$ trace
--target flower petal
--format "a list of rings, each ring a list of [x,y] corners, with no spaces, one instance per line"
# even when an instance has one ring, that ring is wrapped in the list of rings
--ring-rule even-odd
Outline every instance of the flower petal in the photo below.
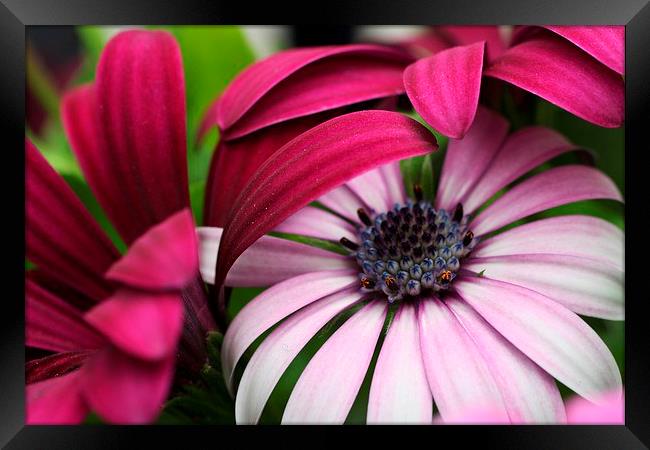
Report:
[[[404,204],[407,199],[402,175],[399,162],[388,163],[379,167],[383,175],[386,185],[389,204],[391,207],[396,203]]]
[[[55,425],[71,424],[75,425],[81,423],[89,412],[89,408],[84,401],[79,387],[80,371],[75,371],[68,374],[32,384],[26,385],[26,423],[30,425],[40,424]]]
[[[25,290],[26,345],[56,352],[62,352],[98,349],[103,343],[102,337],[84,321],[81,311],[35,283],[31,280],[27,280]]]
[[[174,372],[174,357],[165,358],[161,361],[151,362],[135,359],[113,348],[108,348],[88,360],[81,370],[83,374],[83,382],[82,386],[84,397],[93,411],[100,415],[102,419],[108,422],[118,424],[144,424],[153,422],[159,413],[168,394]]]
[[[544,27],[558,34],[573,43],[605,65],[620,74],[624,75],[625,49],[625,26],[546,26]]]
[[[585,424],[589,425],[598,424],[610,424],[623,425],[625,409],[624,406],[624,396],[621,391],[606,392],[601,396],[597,404],[576,396],[570,399],[566,404],[566,408],[568,423],[573,424]]]
[[[479,350],[452,312],[438,298],[427,298],[419,303],[418,316],[420,342],[427,379],[438,410],[445,422],[458,420],[466,409],[479,407],[492,408],[507,420],[508,416],[496,382]]]
[[[69,373],[79,368],[89,356],[93,354],[93,351],[73,351],[69,352],[57,353],[40,358],[28,361],[25,365],[25,383],[29,385],[34,383],[61,376]]]
[[[494,377],[504,401],[511,423],[564,423],[566,419],[563,402],[554,379],[522,353],[486,322],[476,311],[461,300],[454,296],[450,296],[445,299],[445,303],[459,320],[478,348],[480,353],[485,359]]]
[[[295,277],[274,285],[256,297],[243,308],[234,318],[225,335],[222,350],[222,367],[227,386],[233,391],[233,373],[237,363],[244,352],[262,333],[287,316],[308,304],[358,283],[358,279],[355,271],[333,271],[313,272]]]
[[[379,213],[387,210],[393,207],[394,203],[390,201],[387,186],[380,167],[366,172],[347,181],[346,186],[349,188],[370,208],[371,212]]]
[[[112,263],[119,258],[119,253],[67,184],[51,167],[31,142],[26,141],[25,147],[26,157],[26,257],[49,277],[63,284],[73,287],[97,302],[111,293],[112,287],[103,279],[103,274]]]
[[[539,220],[521,225],[482,241],[472,252],[471,257],[476,258],[482,258],[494,256],[499,256],[533,254],[549,254],[573,256],[591,259],[613,266],[622,271],[624,260],[624,234],[622,230],[609,222],[595,217],[582,215],[567,215]]]
[[[154,294],[126,289],[120,289],[112,297],[104,301],[85,314],[85,319],[103,333],[114,345],[135,357],[150,360],[159,360],[174,354],[182,330],[183,318],[183,304],[179,294]]]
[[[470,45],[453,47],[430,56],[419,60],[406,68],[404,72],[404,83],[408,96],[416,110],[428,124],[443,135],[453,138],[462,138],[471,126],[477,109],[483,65],[485,42],[480,42]]]
[[[620,127],[624,118],[624,85],[622,76],[602,65],[592,57],[560,37],[549,34],[541,34],[509,49],[485,70],[485,75],[503,80],[537,95],[583,119],[603,127]]]
[[[401,77],[403,68],[412,60],[403,53],[391,47],[361,44],[357,45],[317,47],[287,50],[273,55],[251,66],[238,75],[222,95],[217,107],[217,121],[226,139],[233,139],[282,121],[372,99],[404,93]]]
[[[138,289],[155,290],[180,290],[188,284],[198,272],[198,246],[194,224],[191,213],[188,209],[183,209],[150,228],[130,246],[129,250],[121,259],[111,266],[106,274],[107,278]]]
[[[575,314],[556,302],[534,291],[511,284],[479,277],[468,279],[460,279],[455,281],[455,288],[459,295],[476,310],[501,334],[520,350],[546,371],[575,392],[589,399],[594,399],[601,391],[610,389],[621,390],[621,377],[612,354],[596,333]]]
[[[264,235],[248,248],[237,260],[227,275],[226,286],[245,287],[260,287],[269,286],[293,277],[310,272],[328,270],[349,269],[353,271],[356,267],[356,263],[345,256],[291,240]],[[215,267],[217,255],[222,233],[222,229],[214,227],[199,227],[198,232],[200,243],[200,268],[203,280],[210,284],[214,283]]]
[[[126,242],[130,243],[152,226],[177,211],[189,205],[189,199],[186,156],[186,125],[184,83],[181,57],[178,45],[168,32],[131,30],[120,33],[109,41],[102,54],[97,69],[97,78],[95,87],[72,92],[64,103],[63,118],[73,148],[86,177],[98,200]]]
[[[509,126],[508,122],[499,114],[483,107],[479,107],[474,122],[462,140],[450,139],[442,169],[436,201],[437,208],[452,209],[470,193],[473,186],[480,181],[481,177],[499,150],[507,134]]]
[[[484,277],[507,282],[533,290],[555,301],[578,314],[615,320],[624,320],[624,273],[622,268],[595,260],[565,255],[543,254],[522,254],[520,255],[498,256],[483,258],[473,258],[463,263],[463,268],[477,272],[484,271]]]
[[[335,187],[364,172],[389,162],[426,153],[436,149],[435,137],[419,123],[398,113],[383,111],[361,111],[332,119],[304,133],[273,154],[252,178],[240,196],[225,227],[217,261],[216,286],[221,287],[231,266],[246,249],[264,234],[278,225],[292,214]],[[222,302],[219,307],[223,311],[225,306]]]
[[[346,221],[335,215],[322,209],[310,206],[306,206],[292,215],[273,230],[279,232],[303,235],[327,240],[338,241],[342,236],[352,241],[357,241],[358,237],[355,228]]]
[[[470,225],[475,234],[480,235],[496,230],[517,220],[538,212],[561,205],[578,201],[592,199],[608,199],[622,201],[621,193],[611,179],[595,168],[576,165],[568,165],[554,168],[543,172],[524,181],[506,193],[479,214]]]
[[[384,301],[374,301],[364,307],[345,322],[323,345],[312,358],[298,380],[291,393],[283,414],[282,423],[297,423],[342,424],[345,420],[366,374],[385,319],[387,307]]]
[[[262,342],[248,363],[238,386],[235,407],[236,420],[238,424],[255,424],[259,419],[266,403],[277,382],[292,361],[312,337],[333,317],[360,299],[362,294],[357,287],[335,293],[315,302],[297,312],[281,324]]]
[[[436,26],[435,30],[450,41],[458,45],[466,45],[482,41],[486,41],[486,56],[489,62],[493,60],[504,52],[506,48],[506,44],[501,34],[498,26],[481,26],[471,25],[469,26]]]
[[[317,199],[317,201],[334,212],[339,214],[349,220],[358,223],[359,219],[357,212],[358,208],[369,208],[355,192],[348,186],[345,184],[329,191]]]
[[[423,363],[419,337],[416,313],[414,305],[405,302],[397,311],[382,345],[374,372],[370,388],[367,418],[367,423],[411,423],[430,424],[432,420],[433,402],[431,392],[429,388]]]
[[[463,199],[463,204],[466,214],[474,211],[501,189],[535,167],[563,153],[578,149],[561,135],[553,130],[542,127],[532,126],[518,130],[507,137],[501,148],[472,188]]]

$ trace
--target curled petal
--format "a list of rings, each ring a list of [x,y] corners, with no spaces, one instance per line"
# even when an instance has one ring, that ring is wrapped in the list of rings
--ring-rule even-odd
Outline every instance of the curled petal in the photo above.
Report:
[[[624,74],[625,44],[625,26],[546,26],[546,28],[558,34],[573,43],[605,65],[620,74]]]

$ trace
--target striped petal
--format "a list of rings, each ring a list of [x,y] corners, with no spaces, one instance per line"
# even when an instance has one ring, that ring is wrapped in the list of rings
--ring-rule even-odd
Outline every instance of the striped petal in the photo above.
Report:
[[[25,383],[29,385],[34,383],[61,376],[69,373],[81,367],[88,357],[92,355],[94,351],[73,351],[53,354],[26,362],[25,367]]]
[[[247,287],[261,287],[268,286],[305,273],[318,271],[347,269],[354,270],[357,264],[349,258],[345,256],[291,240],[269,236],[262,236],[239,257],[229,272],[226,281],[226,286]],[[217,255],[222,233],[221,228],[199,227],[198,232],[200,243],[200,268],[203,280],[208,283],[214,283],[215,267]]]
[[[358,288],[353,288],[336,293],[315,302],[297,312],[281,324],[260,345],[248,363],[238,386],[235,407],[236,420],[238,424],[255,424],[259,419],[266,403],[274,387],[291,362],[310,339],[333,317],[360,299],[362,295]]]
[[[357,212],[359,208],[369,208],[357,194],[347,185],[343,185],[329,191],[317,199],[317,201],[334,212],[339,214],[349,220],[358,223],[359,219]]]
[[[454,285],[459,295],[476,310],[500,333],[521,351],[551,375],[578,394],[590,399],[596,399],[600,392],[610,389],[621,390],[621,377],[613,356],[597,334],[574,313],[552,300],[536,292],[511,284],[479,277],[475,277],[470,280],[457,280]]]
[[[404,204],[407,199],[402,174],[400,168],[399,162],[393,162],[395,163],[386,164],[380,167],[386,184],[389,203],[391,207],[396,203]]]
[[[479,214],[477,218],[470,225],[475,234],[480,235],[496,230],[508,224],[532,214],[564,204],[591,199],[608,199],[622,201],[621,194],[613,181],[601,172],[594,168],[574,165],[556,167],[529,178],[507,192]]]
[[[546,28],[558,34],[573,43],[611,69],[622,75],[624,74],[625,52],[625,26],[546,26]]]
[[[291,423],[343,424],[354,401],[368,369],[375,347],[385,319],[387,307],[384,301],[375,301],[367,305],[344,323],[323,345],[312,358],[298,380],[286,405],[282,419],[282,424]]]
[[[398,311],[393,319],[381,349],[374,371],[370,390],[367,417],[367,423],[385,423],[389,424],[404,423],[430,424],[432,420],[433,403],[426,376],[420,344],[415,306],[406,302]]]
[[[385,180],[380,167],[366,172],[346,182],[346,186],[352,190],[370,209],[373,212],[379,213],[391,208],[394,203],[390,201],[388,190]]]
[[[357,241],[358,237],[355,229],[350,223],[327,211],[311,206],[306,206],[291,216],[273,230],[275,231],[296,234],[334,241],[338,241],[342,236],[352,241]]]
[[[482,175],[462,200],[466,214],[473,212],[500,190],[507,185],[537,166],[563,153],[577,149],[577,147],[569,142],[560,134],[553,130],[541,127],[531,126],[516,131],[507,137],[503,145]]]
[[[485,42],[479,42],[471,45],[453,47],[430,56],[419,60],[406,68],[404,72],[404,83],[408,96],[416,110],[428,124],[443,135],[453,138],[462,138],[471,126],[477,109],[482,76]]]
[[[508,416],[496,382],[485,360],[476,345],[449,308],[436,298],[428,298],[420,302],[418,312],[420,342],[427,379],[439,413],[445,422],[459,420],[466,410],[479,407],[492,409],[500,414],[501,418],[507,420]]]
[[[509,49],[485,70],[485,75],[500,79],[539,96],[587,121],[603,127],[620,127],[624,118],[624,84],[621,76],[603,65],[568,41],[549,33],[536,35],[530,39]]]
[[[358,283],[356,271],[325,271],[310,273],[298,276],[277,284],[266,290],[251,301],[236,315],[225,334],[222,349],[222,365],[224,376],[232,393],[233,387],[233,374],[236,364],[250,344],[265,331],[287,316],[301,308],[315,301]]]

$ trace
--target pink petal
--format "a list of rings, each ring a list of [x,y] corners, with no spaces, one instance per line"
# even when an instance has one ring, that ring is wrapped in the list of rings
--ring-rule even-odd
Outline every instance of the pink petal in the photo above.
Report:
[[[419,123],[398,113],[377,110],[352,113],[332,119],[304,133],[273,154],[257,172],[241,194],[225,227],[218,258],[215,285],[221,287],[230,268],[245,249],[292,214],[335,187],[364,172],[389,162],[426,153],[436,149],[435,137]]]
[[[565,204],[590,199],[608,199],[622,201],[621,194],[613,181],[601,172],[594,168],[576,165],[568,165],[554,168],[543,172],[524,181],[499,198],[479,214],[470,225],[475,234],[480,235],[488,233],[515,221],[541,211]]]
[[[251,66],[238,75],[222,95],[217,108],[217,121],[226,139],[233,139],[282,121],[372,99],[400,94],[404,92],[401,76],[403,68],[412,60],[403,53],[388,46],[364,45],[317,47],[287,50],[273,55]]]
[[[90,410],[82,398],[79,386],[80,372],[76,371],[66,375],[27,385],[26,390],[26,423],[30,425],[41,424],[53,425],[78,424],[82,422]]]
[[[603,393],[595,404],[577,396],[572,397],[567,403],[566,407],[568,423],[573,424],[586,424],[590,425],[597,424],[609,424],[624,425],[624,396],[622,392],[618,391]]]
[[[52,293],[39,286],[31,280],[27,280],[25,292],[26,345],[47,350],[58,352],[76,351],[97,349],[103,344],[103,340],[97,332],[85,323],[81,311],[66,302]]]
[[[119,257],[119,253],[67,184],[49,165],[30,141],[26,141],[25,147],[26,157],[26,228],[26,256],[38,269],[49,277],[63,284],[73,287],[97,302],[111,293],[112,288],[103,278],[103,273]]]
[[[510,135],[471,190],[467,194],[463,200],[465,212],[470,213],[474,211],[504,187],[537,166],[563,153],[578,149],[561,135],[553,130],[541,127],[532,126],[518,130]]]
[[[420,342],[427,379],[439,412],[445,421],[454,420],[468,408],[481,407],[488,407],[501,412],[502,418],[508,418],[504,403],[494,378],[490,371],[485,359],[453,313],[438,298],[427,298],[420,302],[418,312]]]
[[[378,213],[383,212],[393,207],[394,205],[389,196],[385,179],[380,166],[378,168],[368,171],[347,181],[346,186],[352,190],[371,210],[367,212],[374,212]]]
[[[558,34],[573,43],[605,65],[620,74],[624,75],[625,49],[625,26],[546,26],[546,28]]]
[[[155,362],[148,362],[132,358],[116,349],[108,348],[87,361],[83,368],[83,382],[82,386],[84,397],[93,411],[100,415],[102,419],[108,422],[118,424],[144,424],[153,422],[158,415],[168,394],[174,372],[174,356]]]
[[[528,358],[489,325],[476,311],[461,300],[454,296],[448,296],[445,302],[472,338],[480,353],[484,357],[497,384],[504,401],[511,423],[562,423],[566,420],[564,406],[557,386],[554,379]]]
[[[368,205],[348,186],[344,184],[329,191],[317,199],[319,203],[349,220],[358,223],[359,219],[357,212],[359,208],[369,209]]]
[[[186,153],[185,97],[182,62],[178,45],[168,32],[131,30],[119,34],[110,40],[103,52],[98,65],[96,86],[72,92],[64,103],[63,118],[74,150],[86,177],[97,198],[126,242],[130,243],[151,227],[175,212],[189,205]]]
[[[312,358],[296,383],[286,405],[282,419],[282,424],[291,423],[342,424],[347,416],[365,376],[384,322],[388,305],[383,301],[374,301],[364,307],[345,322],[323,345]]]
[[[386,185],[389,203],[391,208],[396,203],[404,204],[407,199],[402,175],[399,162],[394,162],[392,163],[383,165],[379,168],[384,176],[384,181]]]
[[[530,290],[511,284],[479,277],[455,280],[455,288],[459,295],[476,310],[500,333],[522,352],[555,378],[580,395],[593,399],[602,390],[621,388],[621,377],[612,354],[596,333],[574,313],[549,298]]]
[[[218,145],[213,155],[205,192],[204,225],[223,227],[235,201],[252,176],[263,163],[275,152],[297,136],[324,121],[328,116],[315,115],[272,126],[246,137],[232,141],[221,140]]]
[[[436,26],[435,29],[438,33],[445,37],[456,45],[466,45],[484,41],[486,42],[486,56],[489,62],[493,60],[504,52],[506,48],[506,44],[501,34],[498,26],[480,26],[473,25],[469,26]]]
[[[435,204],[439,208],[452,209],[468,195],[475,184],[480,181],[481,177],[499,150],[508,132],[509,124],[501,115],[481,106],[477,113],[474,122],[463,139],[459,140],[450,138],[440,178],[439,187]]]
[[[542,254],[549,254],[573,256],[591,259],[613,266],[622,271],[624,259],[624,234],[622,230],[609,222],[592,216],[576,215],[567,215],[539,220],[518,226],[483,241],[473,250],[471,256],[477,258],[496,256]]]
[[[381,349],[374,372],[370,389],[367,418],[367,423],[411,423],[430,424],[432,420],[433,403],[425,372],[420,345],[416,313],[414,305],[406,303],[400,307],[393,319]]]
[[[25,363],[25,383],[28,385],[67,374],[79,368],[94,351],[73,351],[69,352],[57,353],[40,358],[31,360]]]
[[[533,290],[555,301],[578,314],[615,320],[624,320],[624,273],[621,267],[617,267],[600,261],[565,255],[543,254],[525,254],[471,259],[463,263],[463,268],[477,272],[484,271],[484,277],[507,282]]]
[[[180,290],[192,280],[198,271],[198,243],[191,213],[189,209],[183,209],[148,230],[131,245],[127,253],[108,270],[105,277],[135,288],[155,290]]]
[[[357,267],[356,262],[345,256],[322,249],[290,240],[265,235],[260,238],[239,257],[230,270],[226,279],[226,285],[241,287],[260,287],[269,286],[287,279],[310,272],[329,270],[349,269],[354,271]],[[200,269],[203,280],[208,283],[214,283],[215,267],[222,232],[221,228],[199,227],[198,231],[200,242]]]
[[[255,352],[247,365],[238,387],[235,408],[236,420],[238,424],[255,424],[259,419],[266,403],[276,384],[289,365],[309,340],[333,317],[360,299],[362,295],[358,288],[354,287],[347,290],[338,292],[315,302],[297,312],[281,324],[265,339]]]
[[[329,212],[322,209],[310,206],[307,206],[295,213],[275,228],[275,231],[287,233],[296,234],[334,241],[338,241],[342,236],[352,241],[357,241],[358,237],[355,228],[348,222]]]
[[[585,120],[604,127],[620,127],[624,118],[624,88],[622,76],[604,66],[569,42],[556,36],[539,34],[533,38],[509,49],[485,70],[485,75],[503,80],[537,95]]]
[[[232,393],[233,385],[233,372],[238,361],[247,348],[265,331],[288,315],[317,300],[354,285],[358,285],[358,279],[354,270],[346,271],[326,271],[309,273],[292,278],[275,285],[266,290],[251,301],[237,314],[226,332],[222,348],[222,367],[226,382]]]
[[[179,294],[153,294],[127,289],[120,289],[113,296],[92,309],[85,316],[86,320],[99,330],[115,345],[121,350],[129,353],[135,357],[150,360],[156,360],[173,355],[182,330],[183,318],[183,304]]]
[[[485,41],[465,46],[459,46],[448,49],[426,58],[421,59],[407,67],[404,73],[404,83],[408,96],[416,110],[428,124],[443,135],[454,138],[462,138],[471,126],[477,109],[483,64]]]

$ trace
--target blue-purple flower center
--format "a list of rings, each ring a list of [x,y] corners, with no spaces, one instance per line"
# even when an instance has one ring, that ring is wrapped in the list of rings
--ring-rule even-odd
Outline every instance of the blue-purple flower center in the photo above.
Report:
[[[442,291],[448,289],[459,271],[462,259],[470,253],[478,241],[467,227],[469,216],[463,214],[463,208],[460,203],[452,212],[442,209],[436,210],[430,202],[420,199],[414,202],[409,199],[406,204],[396,204],[392,210],[372,216],[362,209],[357,212],[364,225],[359,231],[361,245],[353,244],[345,238],[341,242],[350,248],[362,271],[359,275],[362,288],[368,291],[381,291],[386,295],[389,302],[422,295],[432,291]]]

